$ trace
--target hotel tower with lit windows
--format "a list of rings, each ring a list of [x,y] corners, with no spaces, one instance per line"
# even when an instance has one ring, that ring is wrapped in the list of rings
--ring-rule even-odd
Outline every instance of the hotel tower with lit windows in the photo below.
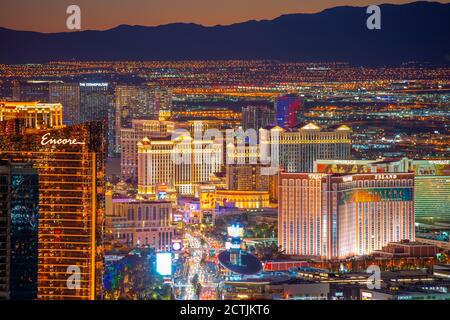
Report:
[[[351,135],[352,131],[347,125],[342,125],[336,128],[323,128],[311,123],[294,128],[286,129],[276,126],[270,129],[270,137],[261,137],[261,145],[272,145],[272,152],[275,152],[281,167],[287,172],[313,172],[314,166],[314,162],[318,159],[350,159],[351,155]]]
[[[25,116],[5,121],[0,121],[0,159],[15,162],[29,162],[38,173],[39,178],[38,231],[38,268],[37,299],[93,299],[101,297],[101,285],[103,253],[104,175],[104,164],[103,157],[105,152],[104,125],[99,121],[55,129],[41,129],[31,127]],[[68,267],[74,267],[80,271],[80,286],[68,286]]]
[[[405,239],[414,241],[415,237],[414,224],[414,173],[380,174],[353,174],[347,175],[307,173],[287,173],[281,172],[279,176],[279,228],[278,241],[284,252],[289,255],[311,256],[326,259],[339,259],[354,256],[367,255],[391,242],[398,242]]]
[[[222,162],[222,149],[221,145],[212,140],[198,140],[191,138],[189,134],[179,134],[173,140],[171,136],[163,138],[157,138],[151,139],[145,138],[137,144],[138,148],[138,193],[143,196],[154,195],[158,184],[167,184],[170,189],[175,189],[179,194],[188,195],[194,195],[194,185],[210,181],[212,174],[220,171]]]

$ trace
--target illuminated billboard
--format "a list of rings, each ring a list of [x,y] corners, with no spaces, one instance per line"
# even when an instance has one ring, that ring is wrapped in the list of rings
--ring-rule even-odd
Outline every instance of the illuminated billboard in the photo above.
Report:
[[[211,210],[215,209],[216,203],[216,191],[215,187],[207,186],[209,187],[201,187],[200,192],[200,206],[201,210]]]
[[[227,228],[228,236],[234,238],[242,238],[244,235],[244,231],[243,227],[242,227],[238,225],[232,225]]]
[[[163,184],[158,184],[156,187],[156,200],[166,200],[167,196],[167,185]]]
[[[350,202],[359,203],[374,202],[395,201],[412,201],[413,197],[413,193],[412,188],[368,188],[370,189],[358,190],[354,191],[344,192],[340,199],[339,204],[340,205]]]
[[[431,162],[433,161],[429,161],[429,164],[415,164],[415,171],[416,175],[421,176],[427,175],[438,176],[450,176],[450,164],[445,164],[445,162],[440,163],[437,161]]]
[[[362,164],[338,164],[334,163],[336,164],[317,164],[317,172],[322,173],[329,173],[350,174],[356,174],[371,173],[371,169],[368,165]],[[378,172],[382,172],[382,170],[377,169]]]
[[[163,276],[168,276],[172,275],[172,254],[169,252],[161,252],[156,254],[156,272]]]

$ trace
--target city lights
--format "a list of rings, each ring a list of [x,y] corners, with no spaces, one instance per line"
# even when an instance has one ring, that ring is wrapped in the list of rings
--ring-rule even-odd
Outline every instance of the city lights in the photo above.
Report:
[[[450,28],[450,3],[426,1],[363,5],[358,1],[255,1],[161,1],[130,0],[102,6],[95,0],[57,7],[56,1],[3,1],[0,10],[0,125],[0,300],[38,300],[30,310],[42,304],[39,300],[82,300],[96,306],[91,300],[108,300],[100,312],[117,310],[115,300],[130,300],[131,308],[120,307],[128,318],[140,299],[152,318],[161,312],[166,319],[240,317],[282,320],[281,311],[300,317],[310,301],[315,316],[326,310],[349,317],[371,313],[369,304],[356,314],[357,300],[385,300],[391,305],[419,300],[450,300]],[[399,307],[403,318],[416,304]],[[375,310],[383,317],[386,307]],[[417,304],[427,312],[428,306]]]
[[[172,254],[169,252],[161,252],[156,254],[156,270],[160,275],[165,276],[170,276],[172,273]]]

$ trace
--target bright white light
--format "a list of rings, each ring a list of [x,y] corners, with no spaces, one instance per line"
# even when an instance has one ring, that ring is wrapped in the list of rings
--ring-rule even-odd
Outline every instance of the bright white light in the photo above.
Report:
[[[233,226],[229,226],[227,232],[228,230],[228,235],[233,238],[242,238],[244,235],[244,230],[241,226],[237,225],[231,225]]]
[[[179,251],[181,248],[181,243],[179,242],[173,242],[172,247],[173,250],[175,251]]]
[[[172,274],[172,257],[170,252],[162,252],[156,254],[156,270],[160,275],[164,276],[168,276]]]

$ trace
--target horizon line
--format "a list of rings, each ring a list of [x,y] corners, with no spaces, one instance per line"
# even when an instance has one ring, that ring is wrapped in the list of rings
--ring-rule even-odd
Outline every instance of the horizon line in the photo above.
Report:
[[[251,19],[225,24],[213,24],[209,25],[195,22],[170,22],[162,24],[154,25],[131,24],[125,23],[118,24],[114,26],[102,29],[85,29],[69,31],[63,31],[49,32],[29,30],[15,29],[4,27],[0,25],[0,29],[18,32],[24,32],[44,34],[58,34],[65,33],[88,32],[101,32],[113,30],[122,27],[130,27],[153,28],[164,27],[174,25],[193,25],[205,28],[223,27],[227,27],[252,22],[273,21],[285,16],[296,15],[313,15],[320,14],[326,11],[338,8],[365,8],[368,6],[342,5],[340,6],[329,7],[318,11],[312,12],[300,12],[284,13],[273,18],[257,19]],[[401,4],[390,3],[386,2],[377,5],[380,6],[407,6],[412,4],[423,3],[433,4],[450,5],[450,2],[420,0],[410,2]]]

